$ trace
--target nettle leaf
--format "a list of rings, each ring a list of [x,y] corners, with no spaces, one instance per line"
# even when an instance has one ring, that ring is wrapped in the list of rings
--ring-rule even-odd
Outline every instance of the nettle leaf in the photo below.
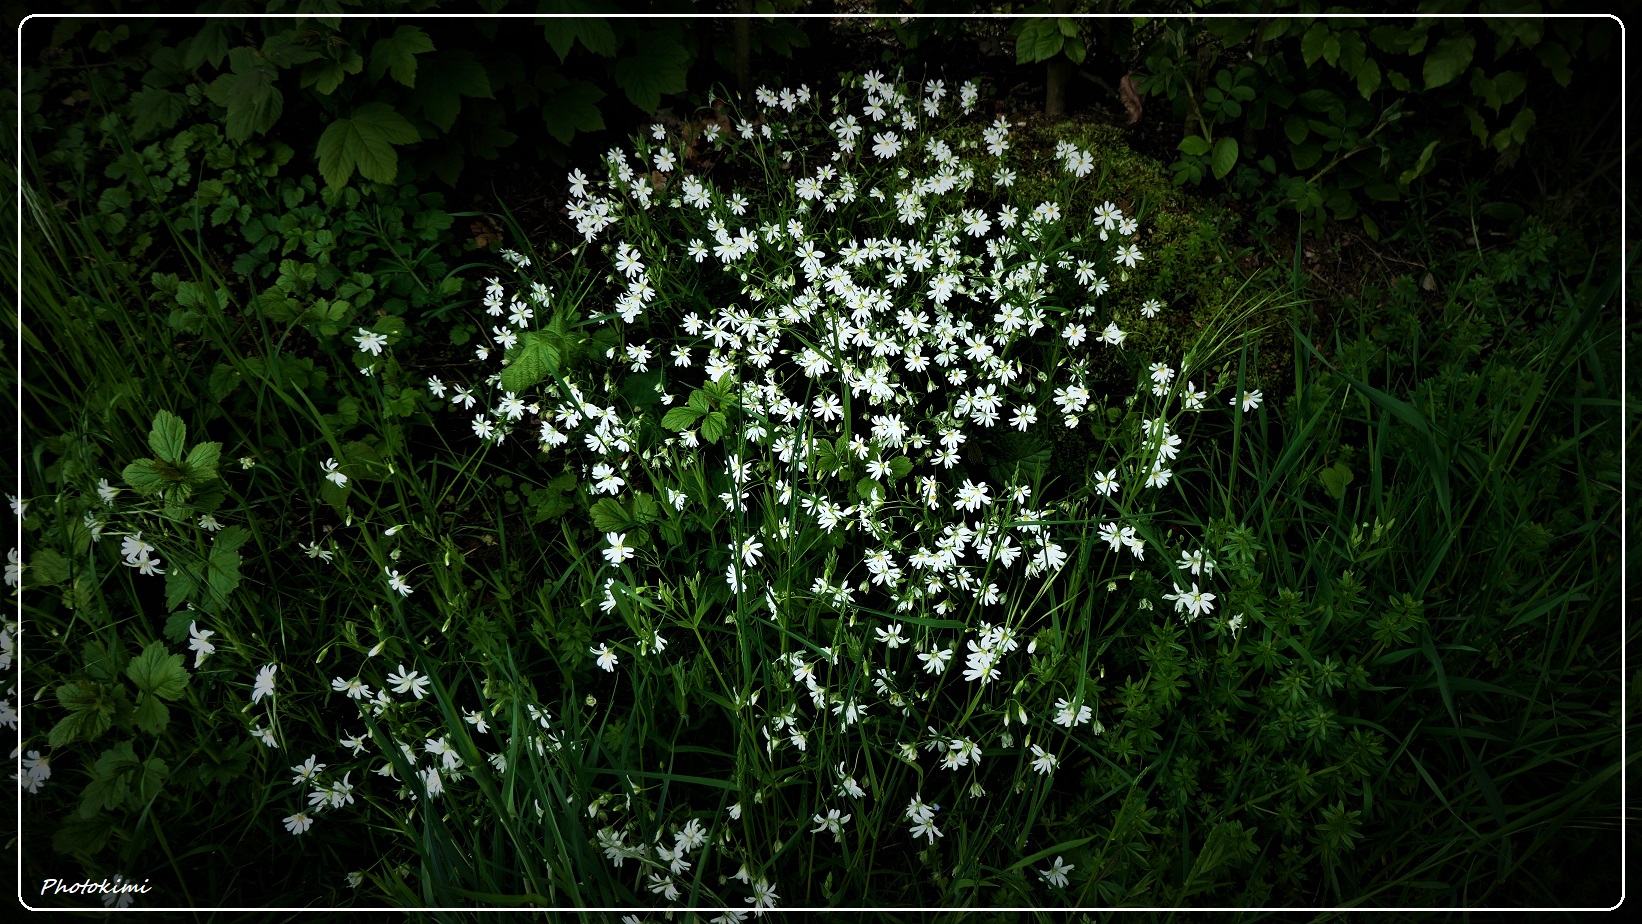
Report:
[[[603,130],[605,126],[597,104],[606,94],[595,85],[587,81],[577,81],[570,84],[545,104],[542,109],[543,123],[553,137],[562,144],[569,144],[577,132],[590,132]]]
[[[617,61],[614,71],[616,84],[624,90],[631,101],[642,110],[652,113],[660,104],[662,95],[685,91],[689,59],[688,51],[673,37],[657,32],[649,32],[641,35],[633,54]]]
[[[392,183],[398,171],[398,159],[394,146],[419,141],[419,132],[401,115],[385,103],[373,102],[359,107],[351,117],[334,120],[320,137],[317,148],[320,171],[328,186],[338,188],[346,185],[356,169],[364,179],[384,183]]]
[[[417,61],[415,55],[435,50],[433,41],[420,27],[412,25],[401,25],[395,32],[393,36],[379,40],[373,45],[370,55],[370,77],[378,80],[384,72],[390,73],[394,80],[407,87],[413,87],[416,82]]]
[[[135,684],[142,695],[153,696],[168,700],[175,700],[181,697],[189,679],[189,673],[183,665],[184,656],[179,653],[170,653],[162,640],[156,640],[149,643],[142,652],[126,666],[125,674]]]
[[[888,464],[892,478],[897,480],[906,477],[911,471],[913,467],[912,461],[903,455],[890,460]]]
[[[614,498],[606,497],[594,503],[589,511],[596,528],[602,532],[619,532],[629,527],[633,522],[627,510]]]
[[[140,696],[133,713],[133,718],[139,729],[148,734],[157,735],[162,734],[169,722],[169,709],[163,701],[153,696]]]
[[[156,412],[148,439],[148,445],[159,459],[175,463],[183,460],[185,453],[186,425],[180,417],[164,410]]]
[[[416,89],[416,94],[423,116],[442,131],[450,131],[461,109],[461,97],[493,98],[492,91],[488,76],[484,68],[471,52],[463,48],[445,52],[431,59]]]
[[[506,354],[507,364],[501,374],[501,384],[504,389],[518,394],[535,385],[557,371],[561,359],[559,350],[552,342],[550,333],[536,331],[521,334],[519,343]]]

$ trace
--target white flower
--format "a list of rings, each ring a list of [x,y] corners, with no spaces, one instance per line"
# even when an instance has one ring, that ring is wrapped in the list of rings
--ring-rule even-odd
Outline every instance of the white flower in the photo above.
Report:
[[[1259,389],[1251,391],[1245,391],[1242,396],[1241,409],[1245,412],[1251,411],[1258,407],[1263,399],[1263,395]],[[1239,402],[1235,395],[1231,402],[1232,406],[1237,406]]]
[[[293,835],[300,835],[306,832],[312,824],[312,820],[305,811],[283,818],[285,828]]]
[[[624,545],[625,533],[610,532],[606,534],[606,538],[610,545],[602,553],[604,558],[613,566],[618,566],[624,562],[633,558],[635,554],[635,548]]]
[[[199,630],[196,622],[191,621],[189,629],[190,635],[189,648],[196,652],[194,666],[196,670],[206,658],[215,652],[215,646],[207,640],[216,633],[210,630]]]
[[[1064,888],[1068,881],[1067,873],[1075,869],[1075,865],[1065,864],[1061,856],[1057,856],[1049,869],[1040,872],[1040,876],[1051,885],[1057,888]]]
[[[381,354],[383,348],[387,343],[387,336],[362,328],[358,328],[358,334],[354,338],[362,352],[367,352],[374,356]]]
[[[339,466],[334,458],[328,458],[325,462],[321,464],[322,471],[326,472],[325,478],[340,488],[346,486],[348,479],[347,475],[339,471]]]
[[[1033,770],[1045,775],[1050,774],[1056,767],[1058,759],[1055,755],[1044,750],[1040,745],[1035,744],[1030,747],[1036,758],[1032,763]]]
[[[99,480],[99,485],[96,491],[107,506],[112,504],[120,489],[111,486],[106,478]]]
[[[274,695],[274,676],[277,670],[277,664],[272,664],[263,665],[260,669],[255,681],[251,695],[251,700],[254,704],[264,697]]]
[[[397,672],[390,672],[386,679],[388,684],[393,685],[394,692],[402,694],[409,692],[419,700],[424,697],[431,682],[429,678],[414,670],[407,671],[405,667],[401,662]]]
[[[590,653],[595,656],[598,666],[608,672],[613,672],[618,660],[616,653],[608,647],[607,643],[601,643],[598,647],[589,649]]]
[[[405,581],[400,576],[397,570],[392,570],[384,569],[388,577],[388,582],[391,589],[398,592],[402,596],[408,596],[413,592],[413,588]]]

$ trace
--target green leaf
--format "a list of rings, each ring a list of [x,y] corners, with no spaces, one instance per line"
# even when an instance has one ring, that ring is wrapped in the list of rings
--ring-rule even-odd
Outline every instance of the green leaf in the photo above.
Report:
[[[29,579],[27,583],[28,587],[54,586],[70,579],[70,562],[54,549],[40,549],[31,556],[26,573]]]
[[[1307,120],[1299,114],[1291,114],[1286,118],[1284,126],[1285,134],[1292,143],[1299,144],[1303,142],[1308,134]]]
[[[1311,26],[1301,39],[1301,47],[1303,62],[1309,67],[1322,57],[1324,52],[1324,46],[1331,34],[1327,24],[1321,20]]]
[[[407,87],[413,87],[416,83],[417,61],[415,55],[435,50],[431,39],[420,27],[412,25],[400,25],[392,37],[380,39],[372,47],[370,54],[370,77],[379,80],[384,72],[390,73],[394,80]]]
[[[723,434],[727,426],[727,419],[722,411],[712,411],[701,419],[701,435],[710,442],[716,443]]]
[[[372,102],[359,107],[351,117],[333,121],[320,137],[317,148],[320,171],[328,186],[335,188],[345,186],[356,170],[367,180],[385,183],[392,183],[398,171],[398,158],[393,146],[419,141],[419,133],[402,115],[384,103]]]
[[[892,478],[897,480],[906,477],[911,471],[913,467],[912,461],[903,455],[890,460],[888,464]]]
[[[243,141],[268,130],[278,121],[283,109],[283,95],[276,87],[277,69],[247,45],[230,50],[231,72],[221,75],[206,86],[206,93],[211,100],[227,109],[226,134],[230,141]]]
[[[268,35],[261,48],[261,55],[277,67],[284,68],[308,63],[320,57],[322,52],[311,45],[311,40],[318,37],[317,33],[303,29],[290,28]]]
[[[507,364],[501,373],[501,385],[505,390],[520,394],[557,371],[561,358],[559,350],[551,341],[552,333],[539,331],[529,331],[521,334],[519,343],[506,354]]]
[[[1543,65],[1549,70],[1558,84],[1564,87],[1568,86],[1572,77],[1569,52],[1561,42],[1547,42],[1539,45],[1536,50],[1536,54]]]
[[[183,462],[184,482],[193,485],[203,485],[215,480],[218,476],[218,468],[221,452],[221,444],[216,442],[207,442],[194,445]]]
[[[643,526],[653,522],[660,517],[661,511],[659,506],[651,495],[645,492],[637,492],[632,495],[630,502],[630,511],[632,522],[637,525]]]
[[[174,463],[182,461],[185,455],[186,425],[179,417],[165,410],[161,410],[156,413],[148,439],[148,445],[159,459]]]
[[[114,830],[114,823],[111,817],[99,812],[87,817],[76,814],[70,816],[61,822],[53,835],[52,844],[54,850],[74,857],[89,858],[101,852]]]
[[[618,532],[627,529],[633,522],[627,510],[614,498],[606,497],[593,504],[590,511],[594,526],[601,532]]]
[[[1398,181],[1400,185],[1406,187],[1414,180],[1425,173],[1431,161],[1435,150],[1438,145],[1439,141],[1432,141],[1423,150],[1415,165],[1401,174]]]
[[[461,109],[461,97],[492,98],[492,91],[486,71],[472,53],[464,49],[454,49],[431,58],[415,91],[424,117],[442,131],[450,131]]]
[[[1238,156],[1238,142],[1230,136],[1223,136],[1215,142],[1211,163],[1213,173],[1216,179],[1223,179],[1230,171],[1236,163]]]
[[[145,138],[163,130],[170,130],[185,114],[187,98],[182,94],[160,87],[146,87],[132,94],[129,101],[133,135],[137,138]]]
[[[864,502],[870,502],[873,497],[882,498],[885,493],[883,488],[879,483],[868,477],[862,477],[855,486],[856,495]]]
[[[1475,38],[1468,34],[1444,37],[1428,52],[1424,65],[1424,78],[1426,89],[1432,89],[1450,83],[1464,72],[1471,62],[1475,48]]]
[[[110,727],[117,704],[100,683],[88,682],[70,682],[58,687],[55,692],[60,705],[71,713],[59,722],[49,732],[48,742],[52,748],[62,747],[74,741],[95,739]]]
[[[126,665],[130,659],[123,647],[116,639],[108,644],[100,640],[87,641],[82,650],[82,658],[86,672],[93,679],[111,683],[123,673]]]
[[[1081,36],[1067,37],[1064,47],[1064,51],[1068,59],[1075,65],[1082,65],[1086,59],[1087,51],[1085,44]]]
[[[212,593],[212,602],[219,604],[224,602],[241,581],[240,568],[243,560],[237,551],[213,551],[207,562],[207,584]]]
[[[158,462],[145,459],[128,464],[122,471],[122,480],[140,494],[149,495],[157,493],[179,479],[168,476],[170,469],[162,471]]]
[[[176,610],[197,593],[199,583],[199,579],[194,568],[186,563],[173,559],[166,569],[166,606],[169,611]]]
[[[346,76],[359,73],[363,70],[365,62],[363,56],[352,48],[346,48],[339,59],[320,59],[305,65],[302,72],[301,86],[305,88],[311,86],[322,95],[330,95],[338,89]]]
[[[1364,60],[1362,66],[1357,70],[1356,81],[1360,94],[1367,100],[1379,88],[1381,81],[1381,73],[1378,63],[1372,59]]]
[[[227,55],[233,26],[229,20],[219,19],[206,20],[202,29],[184,44],[183,64],[186,69],[191,71],[196,70],[205,62],[209,61],[213,68],[219,68]]]
[[[544,28],[544,36],[562,63],[571,50],[574,42],[579,42],[587,50],[602,57],[615,57],[618,43],[608,21],[602,18],[582,17],[554,17],[540,21]]]
[[[602,116],[597,104],[606,94],[595,85],[587,81],[577,81],[570,84],[542,107],[543,124],[554,138],[562,144],[569,144],[578,132],[589,132],[602,130],[605,126]]]
[[[179,653],[169,653],[163,640],[156,640],[149,643],[140,655],[132,660],[126,667],[125,674],[136,686],[141,693],[156,696],[169,701],[180,698],[189,680],[189,673],[183,665],[183,655]]]
[[[1192,135],[1185,138],[1177,145],[1177,149],[1186,154],[1193,156],[1200,156],[1208,153],[1212,146],[1208,139],[1200,135]]]
[[[1330,496],[1337,500],[1342,499],[1347,485],[1354,479],[1354,473],[1342,462],[1336,462],[1334,465],[1321,471],[1320,478]]]
[[[158,735],[163,732],[169,720],[169,709],[163,701],[153,696],[140,696],[133,714],[133,718],[139,729],[148,734]]]
[[[1033,18],[1025,21],[1021,31],[1016,39],[1015,46],[1018,64],[1028,64],[1046,61],[1061,51],[1066,38],[1060,30],[1055,20],[1044,18]]]
[[[644,112],[653,112],[659,105],[663,94],[680,93],[685,90],[689,58],[688,51],[676,39],[659,32],[641,33],[634,53],[617,61],[614,71],[615,83],[623,89],[630,100]]]
[[[672,407],[663,418],[662,425],[666,428],[673,431],[681,431],[686,430],[693,426],[702,415],[701,411],[689,406]]]

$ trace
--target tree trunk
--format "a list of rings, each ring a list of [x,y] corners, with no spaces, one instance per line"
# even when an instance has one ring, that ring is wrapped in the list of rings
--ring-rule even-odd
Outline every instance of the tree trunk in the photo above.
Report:
[[[753,10],[752,0],[738,0],[737,9],[740,14],[735,21],[735,68],[739,91],[744,103],[752,97],[752,81],[750,69],[750,15]]]
[[[1046,116],[1053,117],[1063,116],[1066,111],[1067,92],[1074,69],[1072,62],[1062,51],[1049,61],[1047,67],[1045,110]],[[1073,0],[1052,0],[1051,11],[1054,16],[1060,16],[1070,12]]]

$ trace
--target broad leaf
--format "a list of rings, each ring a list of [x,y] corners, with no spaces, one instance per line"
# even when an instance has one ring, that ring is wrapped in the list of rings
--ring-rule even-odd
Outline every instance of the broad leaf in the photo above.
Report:
[[[133,659],[126,667],[125,674],[137,687],[141,693],[171,700],[180,698],[189,680],[189,673],[183,665],[183,655],[179,653],[170,653],[163,641],[155,640],[147,645],[139,656]]]
[[[702,415],[700,411],[690,406],[672,407],[663,418],[662,425],[669,430],[678,431],[686,430],[695,425]]]
[[[417,62],[416,55],[435,50],[431,39],[419,26],[401,24],[391,37],[378,40],[372,47],[370,55],[370,77],[378,80],[384,72],[390,73],[394,80],[407,87],[413,87],[416,83]]]
[[[577,81],[572,83],[546,103],[542,109],[543,123],[551,135],[560,143],[569,144],[578,132],[589,132],[602,130],[605,126],[597,104],[606,94],[596,86],[588,81]]]
[[[593,504],[590,511],[594,525],[600,532],[618,532],[624,530],[633,523],[626,508],[613,498],[605,497]]]
[[[492,92],[487,73],[472,53],[463,48],[445,52],[430,59],[416,90],[423,116],[442,131],[450,131],[461,109],[461,97],[492,98]]]
[[[1444,37],[1428,52],[1424,65],[1424,77],[1426,89],[1431,89],[1445,85],[1460,76],[1470,64],[1475,50],[1475,39],[1469,34]]]
[[[1238,142],[1230,136],[1222,136],[1214,145],[1211,163],[1214,176],[1218,179],[1223,179],[1230,171],[1236,163],[1238,156]]]
[[[1066,38],[1054,20],[1045,18],[1033,18],[1026,21],[1015,43],[1018,64],[1029,64],[1045,61],[1061,51]]]
[[[320,171],[330,187],[345,186],[356,169],[364,179],[391,184],[399,170],[395,145],[413,143],[420,137],[415,128],[400,114],[384,103],[372,102],[359,107],[351,117],[334,120],[322,134],[317,147]]]
[[[633,54],[617,61],[614,71],[615,83],[623,89],[630,100],[644,112],[653,112],[659,105],[663,94],[680,93],[685,90],[689,59],[688,51],[675,39],[658,31],[642,33]]]
[[[165,410],[161,410],[156,413],[148,439],[148,445],[159,459],[171,462],[180,462],[185,457],[186,426],[181,418]]]
[[[183,465],[185,482],[194,485],[202,485],[217,479],[222,444],[215,442],[206,442],[195,445],[188,453]]]
[[[506,356],[508,363],[500,374],[502,388],[519,395],[557,371],[561,358],[558,348],[551,342],[549,333],[536,331],[521,334],[520,341]]]

